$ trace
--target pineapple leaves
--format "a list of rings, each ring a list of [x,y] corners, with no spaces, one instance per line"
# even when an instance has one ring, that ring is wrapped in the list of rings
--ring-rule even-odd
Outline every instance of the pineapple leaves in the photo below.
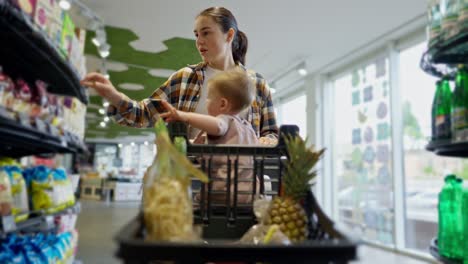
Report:
[[[307,141],[298,136],[286,136],[285,141],[289,157],[288,161],[286,163],[285,173],[283,178],[284,184],[284,194],[292,198],[297,201],[303,198],[309,190],[311,185],[310,181],[316,177],[317,172],[313,169],[323,154],[325,149],[315,151],[313,146],[309,148],[305,145]]]

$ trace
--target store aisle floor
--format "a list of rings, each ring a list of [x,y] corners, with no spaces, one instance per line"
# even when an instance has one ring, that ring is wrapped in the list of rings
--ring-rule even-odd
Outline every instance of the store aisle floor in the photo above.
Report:
[[[114,237],[119,230],[128,222],[137,215],[140,203],[138,202],[120,202],[116,203],[112,202],[106,203],[107,202],[81,200],[82,207],[81,212],[78,217],[77,226],[79,234],[79,241],[77,258],[84,264],[110,264],[121,263],[115,256],[116,246],[117,245],[114,241]]]
[[[81,260],[84,264],[108,264],[121,263],[118,259],[114,257],[116,246],[113,238],[120,228],[133,218],[137,213],[140,203],[132,202],[109,203],[103,202],[82,200],[82,210],[78,218],[77,226],[79,234],[79,245],[77,259]],[[390,252],[362,245],[359,249],[359,254],[360,260],[352,263],[355,264],[373,264],[378,261],[381,264],[421,264],[428,263]]]

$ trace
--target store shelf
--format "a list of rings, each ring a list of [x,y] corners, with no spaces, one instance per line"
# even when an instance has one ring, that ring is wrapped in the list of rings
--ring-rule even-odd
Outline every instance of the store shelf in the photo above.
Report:
[[[78,201],[74,205],[58,212],[49,214],[44,211],[37,211],[29,213],[29,218],[21,222],[15,223],[13,216],[8,216],[0,217],[0,237],[1,237],[9,233],[20,232],[24,232],[47,231],[52,229],[55,227],[54,218],[56,216],[67,214],[78,214],[81,209],[81,205]]]
[[[421,58],[420,66],[426,73],[439,78],[446,76],[452,79],[455,77],[456,69],[456,64],[466,64],[468,60],[468,30],[455,35],[454,37],[448,40],[444,41],[429,48],[427,52]]]
[[[435,45],[435,46],[430,48],[428,52],[431,57],[433,62],[437,64],[442,64],[440,63],[449,64],[457,64],[461,63],[465,64],[468,60],[468,31],[464,31],[447,40]]]
[[[56,153],[68,153],[81,152],[85,151],[84,143],[80,142],[75,136],[71,136],[68,132],[65,136],[55,136],[52,127],[46,124],[41,130],[35,127],[20,123],[20,122],[0,116],[0,156],[5,156],[15,158],[32,155],[40,155],[44,156]]]
[[[15,8],[6,0],[0,0],[0,40],[2,44],[0,50],[0,65],[3,66],[5,71],[23,78],[30,82],[37,80],[41,80],[49,84],[48,91],[52,93],[76,97],[84,103],[88,103],[88,97],[85,88],[80,85],[78,74],[61,55],[57,47],[53,45],[51,40],[40,30],[36,29],[27,16]]]
[[[438,141],[433,141],[429,143],[426,147],[427,151],[431,151],[440,156],[455,157],[468,157],[468,142],[453,142],[450,140],[442,140]]]
[[[431,243],[429,249],[431,255],[439,261],[445,264],[462,264],[463,262],[462,260],[452,259],[450,259],[440,255],[439,252],[437,242],[437,238],[433,238],[431,241]]]

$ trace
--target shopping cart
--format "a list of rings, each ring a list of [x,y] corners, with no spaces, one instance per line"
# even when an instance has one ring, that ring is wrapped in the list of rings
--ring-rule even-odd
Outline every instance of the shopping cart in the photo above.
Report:
[[[194,180],[192,185],[193,195],[199,198],[194,203],[194,223],[203,225],[203,236],[207,243],[190,243],[154,242],[144,241],[145,231],[143,217],[141,213],[123,228],[116,237],[118,244],[117,256],[127,263],[152,263],[156,260],[165,261],[173,261],[170,263],[204,263],[208,262],[251,263],[345,263],[356,258],[357,240],[339,230],[320,208],[312,192],[309,192],[304,202],[304,207],[309,217],[309,238],[304,242],[288,246],[280,245],[250,245],[235,243],[256,221],[252,208],[252,200],[260,194],[266,197],[272,197],[277,194],[281,187],[284,163],[288,158],[283,136],[298,133],[298,126],[281,126],[280,131],[280,139],[276,147],[212,145],[203,145],[187,144],[187,157],[206,172],[210,180],[210,184],[202,184]],[[237,187],[240,182],[238,175],[241,168],[238,161],[243,157],[248,157],[254,160],[251,169],[256,176],[249,181],[252,186],[251,190],[242,192]],[[213,189],[212,182],[217,179],[212,173],[212,160],[216,158],[224,157],[226,161],[227,175],[224,179],[226,186],[224,191]],[[187,129],[184,124],[174,123],[168,127],[172,138],[181,136],[187,138]],[[247,195],[253,197],[248,201],[238,202],[237,195]],[[222,201],[211,199],[216,195],[224,194]]]

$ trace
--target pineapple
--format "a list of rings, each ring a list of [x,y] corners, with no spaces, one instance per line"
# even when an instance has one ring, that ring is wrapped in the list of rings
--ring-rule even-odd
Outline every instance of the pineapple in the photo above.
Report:
[[[306,148],[306,142],[298,136],[293,137],[287,137],[285,141],[289,155],[289,159],[286,164],[283,180],[282,190],[280,190],[280,196],[273,199],[267,214],[266,221],[266,225],[274,224],[278,225],[283,233],[293,242],[299,242],[305,240],[308,235],[308,216],[300,203],[310,189],[311,185],[310,181],[316,176],[316,171],[311,171],[323,153],[324,149],[316,152],[311,148]]]

